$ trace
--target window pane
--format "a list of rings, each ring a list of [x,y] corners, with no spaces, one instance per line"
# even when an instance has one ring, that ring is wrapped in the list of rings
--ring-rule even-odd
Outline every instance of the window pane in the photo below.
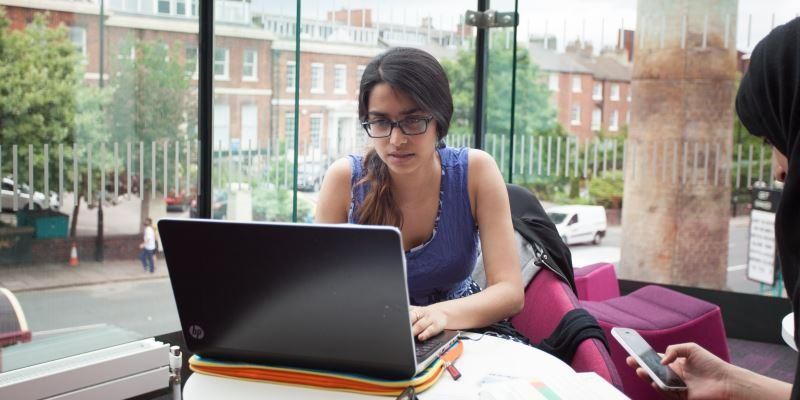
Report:
[[[242,116],[242,148],[245,150],[254,150],[258,148],[258,138],[257,134],[258,124],[258,116],[257,105],[252,103],[247,103],[242,106],[241,114]]]
[[[165,14],[169,14],[170,12],[170,1],[168,0],[158,0],[158,13]]]
[[[0,34],[0,64],[5,71],[25,71],[28,75],[22,80],[3,74],[3,104],[26,104],[25,113],[0,111],[0,173],[3,183],[0,235],[25,238],[12,261],[0,249],[0,285],[15,293],[27,321],[29,337],[23,334],[19,343],[3,346],[0,373],[180,330],[157,229],[143,225],[145,219],[189,218],[198,181],[197,86],[187,70],[193,70],[198,38],[198,21],[184,19],[177,30],[170,8],[176,1],[118,0],[104,2],[105,23],[100,24],[100,1],[4,2],[3,30]],[[46,221],[48,228],[34,228]],[[47,72],[30,76],[30,71]]]

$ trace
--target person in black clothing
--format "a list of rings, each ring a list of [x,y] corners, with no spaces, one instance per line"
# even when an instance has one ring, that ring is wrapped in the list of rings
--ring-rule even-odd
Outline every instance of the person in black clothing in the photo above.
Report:
[[[762,137],[772,145],[776,163],[775,178],[785,183],[776,218],[776,238],[786,289],[795,311],[795,341],[798,341],[797,329],[800,325],[800,291],[798,287],[798,273],[800,269],[800,17],[776,28],[756,46],[752,54],[749,68],[741,82],[736,101],[736,109],[741,121],[751,134]],[[668,346],[661,363],[668,364],[683,378],[689,390],[681,392],[662,392],[666,397],[682,399],[789,399],[800,400],[800,375],[796,372],[793,385],[767,377],[725,362],[693,342]],[[647,375],[630,356],[627,361],[641,379],[650,381]]]

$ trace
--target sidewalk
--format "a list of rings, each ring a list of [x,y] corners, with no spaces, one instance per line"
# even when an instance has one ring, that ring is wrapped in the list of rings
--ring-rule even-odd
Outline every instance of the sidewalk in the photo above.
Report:
[[[139,260],[109,261],[105,262],[83,261],[77,266],[73,267],[65,263],[61,264],[28,265],[22,266],[0,266],[0,286],[16,292],[69,287],[117,282],[147,280],[168,278],[166,264],[163,258],[157,258],[155,271],[151,274],[144,271]]]

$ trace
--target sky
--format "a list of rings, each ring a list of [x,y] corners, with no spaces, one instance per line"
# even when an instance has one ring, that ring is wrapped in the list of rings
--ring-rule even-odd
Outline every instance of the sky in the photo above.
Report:
[[[581,38],[592,42],[596,50],[601,42],[605,46],[616,45],[616,32],[622,25],[626,29],[636,29],[636,0],[561,0],[555,1],[533,0],[519,0],[520,24],[517,31],[521,38],[529,34],[536,35],[555,34],[561,47],[565,38],[569,41]],[[387,0],[301,0],[303,18],[324,19],[326,12],[335,9],[351,9],[371,8],[379,21],[402,23],[404,19],[409,26],[413,21],[419,21],[426,16],[431,16],[435,27],[454,28],[465,11],[477,9],[477,1]],[[738,0],[737,49],[747,52],[752,49],[758,41],[766,35],[773,26],[786,22],[800,14],[800,0]],[[289,15],[294,15],[296,3],[283,0],[252,0],[252,10]],[[491,2],[491,8],[500,11],[512,11],[514,6],[514,0],[496,0]],[[748,42],[748,25],[750,33]]]

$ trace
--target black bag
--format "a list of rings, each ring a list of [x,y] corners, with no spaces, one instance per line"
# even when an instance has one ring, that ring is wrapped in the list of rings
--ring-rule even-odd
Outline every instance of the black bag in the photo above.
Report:
[[[573,292],[577,293],[575,282],[570,250],[561,238],[555,226],[549,218],[535,195],[523,187],[512,184],[506,184],[509,197],[513,226],[516,231],[522,235],[531,246],[537,259],[535,263],[541,267],[548,268],[572,288]]]

